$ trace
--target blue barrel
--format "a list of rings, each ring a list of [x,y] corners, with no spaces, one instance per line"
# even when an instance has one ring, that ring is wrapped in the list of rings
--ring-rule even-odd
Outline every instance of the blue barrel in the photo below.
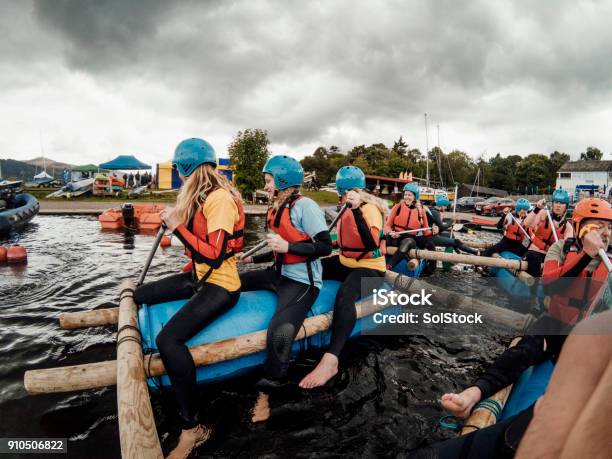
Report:
[[[233,308],[206,327],[186,343],[190,347],[223,340],[267,329],[276,308],[277,298],[274,293],[267,291],[242,292],[238,303]],[[146,353],[157,351],[155,340],[163,325],[186,303],[186,299],[141,307],[138,313],[138,321],[143,340],[143,348]],[[197,368],[196,377],[199,384],[219,381],[240,375],[263,364],[266,353],[263,351],[235,359]],[[332,310],[340,282],[326,280],[308,316],[323,314]],[[306,348],[320,348],[328,346],[332,332],[328,330],[306,339],[295,342],[292,348],[293,355]],[[373,320],[358,320],[350,336],[359,336],[365,327],[372,328]],[[162,386],[170,386],[170,379],[166,376],[158,378],[149,378],[148,383],[151,388]],[[400,312],[402,306],[386,308],[385,312]]]
[[[507,269],[491,267],[490,272],[495,275],[497,282],[508,295],[523,300],[527,300],[530,298],[531,294],[530,288],[522,282]],[[521,260],[522,258],[512,252],[503,252],[499,255],[506,259],[515,260]],[[539,284],[537,288],[537,298],[543,298],[544,296],[542,286]]]
[[[526,369],[523,373],[513,387],[512,391],[502,413],[501,420],[507,419],[532,405],[539,397],[543,395],[547,387],[554,368],[551,360]]]

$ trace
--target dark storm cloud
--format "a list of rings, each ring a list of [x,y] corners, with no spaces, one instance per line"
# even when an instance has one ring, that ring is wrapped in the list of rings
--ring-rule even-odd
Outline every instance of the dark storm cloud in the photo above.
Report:
[[[327,2],[241,1],[41,1],[33,2],[33,16],[41,29],[34,32],[40,39],[32,66],[48,46],[67,68],[92,77],[98,86],[123,95],[134,104],[147,103],[125,89],[144,81],[166,87],[169,106],[178,107],[174,116],[183,116],[235,130],[250,126],[267,127],[275,141],[290,145],[315,142],[336,126],[349,126],[358,131],[378,124],[403,124],[426,111],[438,111],[446,122],[467,122],[476,127],[511,125],[521,118],[569,110],[609,103],[612,79],[612,29],[608,23],[610,8],[603,3],[587,1],[526,2],[450,1]]]

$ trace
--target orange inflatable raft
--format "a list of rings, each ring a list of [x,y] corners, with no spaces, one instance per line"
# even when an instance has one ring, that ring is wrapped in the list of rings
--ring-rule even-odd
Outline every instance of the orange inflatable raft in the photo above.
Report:
[[[99,221],[101,225],[102,229],[115,230],[124,228],[135,229],[142,231],[157,231],[162,224],[162,220],[160,214],[166,205],[152,204],[135,204],[127,203],[118,208],[114,208],[104,211],[99,217]]]

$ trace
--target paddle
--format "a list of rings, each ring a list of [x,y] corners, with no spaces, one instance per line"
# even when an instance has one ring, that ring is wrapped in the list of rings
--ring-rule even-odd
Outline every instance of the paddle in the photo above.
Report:
[[[423,231],[432,230],[431,226],[427,228],[421,228],[409,230],[398,232],[391,232],[388,234],[402,235],[406,234],[417,233]]]
[[[247,257],[252,255],[262,249],[267,245],[267,240],[264,240],[243,254],[242,254],[241,258],[243,259]],[[334,218],[328,227],[328,230],[331,230],[336,224],[340,218],[347,209],[351,207],[350,203],[348,201]]]
[[[519,228],[523,233],[526,238],[530,241],[532,241],[532,240],[521,224],[512,213],[509,213],[510,216],[513,220],[518,226]]]
[[[151,263],[155,253],[167,228],[165,224],[162,224],[159,229],[147,259],[143,270],[138,280],[136,285],[138,286],[142,285]]]
[[[549,222],[555,241],[556,242],[558,242],[559,239],[558,238],[556,231],[551,214],[547,206],[545,208]]]

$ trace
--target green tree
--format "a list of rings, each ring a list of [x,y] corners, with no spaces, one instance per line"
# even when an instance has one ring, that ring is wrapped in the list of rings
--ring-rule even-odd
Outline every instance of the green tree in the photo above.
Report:
[[[406,155],[407,151],[408,144],[405,143],[402,136],[400,136],[400,138],[396,141],[394,143],[392,150],[393,151],[399,155],[402,156]]]
[[[599,149],[595,147],[590,146],[586,148],[586,152],[582,152],[580,158],[582,160],[601,160],[603,156],[603,154]]]
[[[516,183],[520,192],[526,192],[530,194],[534,191],[537,193],[544,189],[548,189],[551,185],[551,161],[547,156],[540,154],[530,154],[519,162],[516,169]]]
[[[268,158],[270,153],[268,148],[269,142],[267,131],[259,129],[247,129],[238,133],[228,148],[231,163],[235,166],[236,186],[245,197],[251,198],[255,190],[263,187],[264,183],[263,175],[261,172]]]

